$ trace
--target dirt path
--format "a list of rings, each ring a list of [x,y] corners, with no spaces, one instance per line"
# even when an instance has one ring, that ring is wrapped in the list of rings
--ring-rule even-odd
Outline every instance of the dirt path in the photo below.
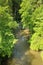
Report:
[[[36,52],[29,50],[29,44],[27,42],[27,36],[29,35],[25,36],[20,34],[24,31],[22,31],[17,34],[18,41],[16,42],[14,50],[12,59],[9,60],[7,65],[43,65],[43,63],[39,53],[37,52]]]

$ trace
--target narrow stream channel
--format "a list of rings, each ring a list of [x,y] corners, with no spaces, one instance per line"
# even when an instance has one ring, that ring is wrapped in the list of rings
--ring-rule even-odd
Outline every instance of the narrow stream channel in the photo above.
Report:
[[[29,50],[29,44],[27,42],[27,38],[21,35],[20,36],[20,31],[17,35],[18,40],[15,45],[13,52],[13,54],[12,58],[11,58],[6,62],[7,63],[3,65],[43,65],[42,58],[41,60],[40,54],[41,53]]]

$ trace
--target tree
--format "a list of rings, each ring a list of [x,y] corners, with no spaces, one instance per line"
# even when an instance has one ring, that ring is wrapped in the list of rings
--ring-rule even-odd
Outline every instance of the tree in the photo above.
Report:
[[[15,40],[14,35],[12,33],[12,28],[18,27],[17,26],[17,25],[16,21],[13,21],[13,18],[10,14],[10,8],[8,4],[8,0],[2,0],[4,1],[0,0],[0,56],[5,57],[7,55],[9,57],[10,57],[12,53],[12,49],[14,45],[13,41]]]
[[[34,25],[33,30],[36,32],[32,35],[31,42],[31,47],[30,45],[31,49],[38,50],[43,50],[43,5],[39,5],[41,6],[37,8],[34,12],[32,16],[32,19],[31,19],[34,23]],[[37,15],[37,16],[36,17],[36,15]]]
[[[43,21],[42,23],[43,19],[43,1],[41,0],[23,0],[20,6],[21,6],[21,9],[19,11],[21,15],[22,20],[21,21],[23,24],[24,29],[26,27],[28,27],[31,33],[30,42],[30,48],[34,50],[40,50],[38,49],[42,50],[43,48],[43,40],[42,42],[43,36],[43,29],[42,31],[43,27]]]

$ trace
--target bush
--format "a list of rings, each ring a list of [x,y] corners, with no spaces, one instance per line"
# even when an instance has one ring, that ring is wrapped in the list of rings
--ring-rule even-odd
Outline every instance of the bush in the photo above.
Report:
[[[17,21],[13,21],[13,17],[9,14],[9,6],[7,5],[2,6],[4,5],[0,5],[0,56],[5,57],[7,55],[9,58],[11,56],[13,47],[14,45],[13,41],[15,40],[14,35],[12,33],[12,28],[14,28],[18,26],[19,25],[15,22]],[[1,1],[1,3],[2,3],[2,2]]]
[[[32,19],[33,23],[34,21],[34,25],[33,30],[36,32],[32,35],[31,40],[31,46],[30,46],[34,51],[34,49],[39,50],[43,50],[43,6],[41,4],[41,6],[37,8],[33,14]],[[36,17],[36,15],[37,15],[37,16]]]
[[[20,21],[23,23],[23,27],[28,27],[31,33],[31,36],[29,41],[30,43],[30,48],[33,50],[43,50],[43,1],[41,0],[23,0],[20,6],[21,6],[21,9],[19,11],[21,15],[22,20]]]

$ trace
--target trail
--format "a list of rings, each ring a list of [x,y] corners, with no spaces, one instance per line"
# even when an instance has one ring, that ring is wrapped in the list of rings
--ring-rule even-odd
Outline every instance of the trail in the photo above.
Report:
[[[41,53],[29,50],[29,43],[28,45],[27,40],[28,35],[26,36],[25,34],[24,36],[25,33],[22,35],[21,34],[23,31],[20,32],[19,31],[16,37],[18,38],[18,40],[15,45],[13,52],[13,56],[12,59],[9,59],[7,65],[43,65],[42,58],[41,60],[40,54]]]

